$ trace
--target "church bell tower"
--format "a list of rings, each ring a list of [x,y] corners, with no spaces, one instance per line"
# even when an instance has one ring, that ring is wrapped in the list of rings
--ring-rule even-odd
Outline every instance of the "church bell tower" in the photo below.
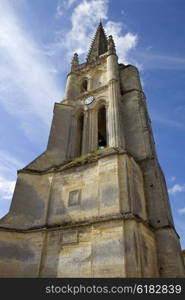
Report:
[[[18,171],[18,177],[9,213],[0,220],[0,277],[185,277],[184,265],[178,235],[174,227],[165,180],[157,158],[152,132],[150,119],[148,115],[145,96],[142,89],[137,68],[131,65],[119,64],[115,46],[112,36],[107,37],[100,22],[85,62],[80,64],[76,52],[72,60],[70,73],[68,74],[64,98],[60,103],[55,103],[53,119],[48,143],[46,151],[24,168]]]

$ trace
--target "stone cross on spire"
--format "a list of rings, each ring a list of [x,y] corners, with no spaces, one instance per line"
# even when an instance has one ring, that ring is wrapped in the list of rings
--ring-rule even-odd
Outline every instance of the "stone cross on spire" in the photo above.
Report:
[[[98,27],[94,38],[91,44],[91,45],[87,58],[87,63],[93,62],[95,60],[102,54],[106,52],[107,52],[108,48],[108,44],[106,35],[104,31],[104,29],[101,22],[100,22]]]

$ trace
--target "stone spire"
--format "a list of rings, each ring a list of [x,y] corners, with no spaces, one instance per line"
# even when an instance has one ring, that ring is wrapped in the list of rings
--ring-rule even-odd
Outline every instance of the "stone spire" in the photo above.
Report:
[[[87,58],[87,62],[89,63],[95,61],[98,57],[99,56],[104,53],[107,52],[108,48],[108,44],[106,35],[104,31],[104,29],[101,22],[100,23],[98,27],[94,38],[91,45]]]

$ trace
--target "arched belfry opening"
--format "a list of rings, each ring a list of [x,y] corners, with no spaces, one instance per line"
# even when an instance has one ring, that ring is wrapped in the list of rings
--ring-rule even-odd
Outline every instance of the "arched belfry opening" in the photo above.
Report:
[[[77,143],[76,155],[77,157],[82,155],[83,145],[83,134],[84,118],[84,114],[82,113],[78,116],[77,123],[77,141],[76,145]]]
[[[81,86],[80,90],[82,93],[87,91],[88,87],[88,83],[87,79],[84,79],[81,84]]]
[[[102,149],[106,147],[107,145],[107,138],[106,121],[106,111],[105,106],[103,106],[99,109],[98,114],[98,149]]]

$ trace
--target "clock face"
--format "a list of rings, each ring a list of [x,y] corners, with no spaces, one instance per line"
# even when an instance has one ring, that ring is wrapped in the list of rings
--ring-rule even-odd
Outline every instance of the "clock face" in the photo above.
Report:
[[[94,97],[92,96],[90,96],[86,98],[84,102],[84,103],[88,105],[89,104],[90,104],[94,101]]]

